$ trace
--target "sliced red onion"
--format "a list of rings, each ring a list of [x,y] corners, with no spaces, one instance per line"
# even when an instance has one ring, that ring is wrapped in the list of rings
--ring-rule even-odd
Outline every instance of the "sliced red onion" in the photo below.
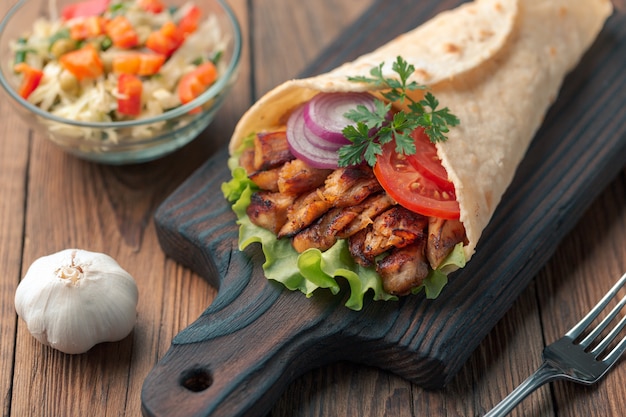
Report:
[[[351,143],[346,139],[342,132],[345,127],[355,123],[343,115],[349,111],[356,109],[358,105],[362,105],[372,111],[375,111],[375,98],[368,93],[348,92],[343,93],[320,93],[315,96],[305,105],[303,114],[306,125],[310,131],[319,137],[327,141],[343,145]]]
[[[334,169],[338,167],[338,151],[342,146],[352,143],[342,134],[344,127],[354,123],[343,115],[351,110],[355,110],[360,104],[373,111],[375,110],[375,98],[367,93],[319,93],[305,104],[297,109],[291,114],[287,123],[287,139],[292,154],[313,167],[328,169]]]
[[[287,124],[287,137],[289,148],[293,155],[302,160],[312,167],[326,169],[334,169],[338,167],[338,155],[337,150],[344,145],[338,144],[334,144],[323,139],[311,132],[306,125],[303,114],[305,106],[301,106],[292,113],[289,118]]]

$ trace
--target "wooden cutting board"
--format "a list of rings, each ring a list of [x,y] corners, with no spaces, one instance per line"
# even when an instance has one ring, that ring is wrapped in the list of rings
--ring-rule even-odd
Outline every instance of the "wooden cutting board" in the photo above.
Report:
[[[154,218],[164,253],[198,273],[219,289],[216,299],[198,319],[174,338],[170,349],[146,378],[142,392],[142,406],[145,416],[264,416],[289,383],[308,370],[342,359],[387,369],[426,388],[443,388],[554,252],[560,240],[569,232],[589,205],[626,164],[626,11],[618,9],[582,62],[565,81],[558,101],[553,105],[478,246],[476,254],[464,269],[454,274],[438,300],[427,300],[421,295],[406,297],[397,302],[366,302],[362,311],[356,312],[344,308],[344,298],[319,290],[311,299],[264,278],[261,266],[265,258],[257,245],[241,253],[237,249],[238,230],[230,205],[222,198],[220,185],[229,179],[226,148],[212,157],[161,205]],[[390,9],[383,0],[376,3],[302,74],[319,74],[369,51],[393,37],[414,27],[432,15],[439,2],[400,0]]]

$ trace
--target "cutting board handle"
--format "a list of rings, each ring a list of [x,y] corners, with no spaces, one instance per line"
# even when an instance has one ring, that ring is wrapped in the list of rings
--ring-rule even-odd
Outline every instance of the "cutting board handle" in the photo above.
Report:
[[[310,299],[298,291],[288,291],[282,284],[266,279],[262,268],[265,258],[257,243],[242,251],[237,250],[238,226],[230,204],[223,198],[216,198],[215,193],[231,176],[225,164],[227,154],[225,149],[219,152],[181,187],[154,215],[159,240],[164,252],[197,273],[218,289],[218,294],[206,311],[193,323],[175,337],[169,350],[146,377],[142,391],[142,409],[145,416],[221,416],[228,417],[265,415],[285,389],[295,378],[314,368],[341,360],[350,360],[384,368],[410,379],[425,375],[424,368],[431,370],[441,364],[440,360],[418,360],[411,340],[396,349],[398,338],[404,337],[407,327],[404,323],[395,333],[393,324],[408,319],[399,317],[400,304],[366,301],[362,311],[356,312],[343,306],[350,292],[342,291],[343,296],[333,296],[329,290],[318,289]],[[411,317],[416,310],[410,309],[406,311]],[[446,375],[441,369],[436,375]]]
[[[344,351],[345,339],[336,336],[349,321],[332,319],[328,317],[338,304],[344,302],[340,297],[326,296],[322,293],[311,299],[284,289],[280,285],[265,278],[258,264],[260,251],[250,253],[232,251],[227,273],[222,277],[220,291],[212,304],[197,320],[175,337],[169,350],[145,379],[142,394],[142,410],[145,416],[217,416],[221,417],[258,416],[268,411],[291,381],[306,371],[337,359],[338,353]]]

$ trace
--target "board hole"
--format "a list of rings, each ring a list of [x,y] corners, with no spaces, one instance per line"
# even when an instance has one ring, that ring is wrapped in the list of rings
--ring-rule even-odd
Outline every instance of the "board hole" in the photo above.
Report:
[[[213,381],[212,375],[208,370],[201,368],[194,368],[186,371],[182,376],[180,383],[183,387],[193,392],[199,392],[203,391],[207,389],[212,385]]]

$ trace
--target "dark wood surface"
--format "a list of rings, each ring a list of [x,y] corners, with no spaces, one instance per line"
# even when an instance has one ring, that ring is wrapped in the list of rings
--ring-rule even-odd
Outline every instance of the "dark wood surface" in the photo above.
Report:
[[[142,385],[159,360],[164,358],[174,336],[194,322],[208,306],[223,320],[242,324],[228,310],[227,290],[243,283],[234,279],[223,282],[216,298],[217,276],[240,276],[233,270],[219,270],[233,245],[226,243],[210,251],[219,255],[215,270],[210,259],[193,259],[188,262],[199,274],[166,255],[159,243],[153,217],[158,207],[168,207],[175,193],[189,193],[190,204],[195,204],[197,186],[190,187],[196,177],[213,178],[222,169],[217,163],[209,169],[205,162],[222,150],[237,119],[253,100],[280,82],[306,71],[316,73],[340,63],[336,60],[366,46],[374,47],[419,12],[426,18],[458,1],[424,2],[399,18],[389,18],[390,8],[377,3],[330,0],[298,3],[298,8],[287,0],[231,1],[241,21],[247,41],[240,81],[217,121],[193,144],[157,162],[127,167],[107,167],[81,161],[64,154],[32,132],[12,111],[6,98],[0,104],[0,179],[0,255],[3,266],[0,343],[0,364],[3,416],[140,415]],[[521,295],[515,300],[494,300],[513,305],[491,330],[489,323],[481,341],[443,389],[431,390],[373,366],[387,363],[379,343],[372,344],[371,358],[364,356],[362,345],[348,352],[334,352],[329,344],[322,345],[334,359],[360,352],[364,366],[345,361],[324,365],[324,359],[309,351],[310,339],[288,351],[270,355],[276,344],[257,344],[259,357],[296,358],[304,363],[295,368],[306,373],[300,376],[284,373],[283,362],[264,364],[256,378],[261,392],[275,378],[282,393],[277,400],[263,396],[258,410],[270,409],[271,416],[480,416],[522,380],[539,364],[541,349],[579,319],[626,269],[626,171],[612,161],[612,174],[597,162],[624,158],[624,85],[609,83],[623,68],[602,65],[614,51],[624,51],[622,0],[590,64],[568,79],[575,89],[585,91],[592,82],[605,105],[577,102],[575,90],[560,103],[584,119],[570,131],[557,130],[562,107],[556,106],[542,131],[563,136],[565,142],[592,127],[605,140],[611,131],[622,145],[607,155],[600,149],[582,162],[584,175],[564,189],[557,189],[547,205],[572,215],[553,225],[555,233],[543,237],[524,268],[537,268],[527,282],[519,282]],[[136,277],[140,291],[138,322],[133,334],[122,342],[100,345],[83,355],[67,356],[36,343],[14,313],[13,297],[18,281],[34,258],[68,247],[82,247],[111,254]],[[540,389],[512,414],[518,416],[621,416],[626,396],[624,371],[619,367],[596,387],[581,387],[559,382]],[[307,317],[318,317],[333,301],[296,299]],[[202,337],[220,325],[214,323],[185,331],[177,338]],[[273,326],[274,337],[310,334],[295,326]],[[263,293],[249,295],[271,305],[280,289],[266,285]],[[521,189],[545,183],[532,164],[522,168],[520,172],[535,179]],[[606,123],[597,129],[584,118],[605,109]],[[206,404],[200,394],[195,400],[177,404],[179,412]],[[597,185],[587,195],[569,197],[585,181]],[[206,233],[225,233],[221,223],[208,220]],[[386,26],[354,33],[354,22],[365,28],[374,20]],[[315,326],[314,333],[325,335],[337,320]],[[415,365],[412,361],[394,363],[400,374]],[[256,345],[232,345],[233,354]],[[369,324],[357,321],[350,337]],[[252,273],[236,258],[229,265],[243,265],[242,276]],[[193,383],[202,384],[201,374],[190,374]],[[221,375],[232,379],[236,375],[226,368]],[[177,392],[167,391],[163,398],[176,398]],[[204,186],[214,194],[216,188],[209,181]],[[252,325],[247,337],[260,335]],[[215,219],[230,216],[227,210],[216,215]],[[493,225],[495,235],[507,232]],[[259,313],[251,309],[244,321]],[[525,203],[512,197],[511,206]],[[540,142],[535,151],[551,145]]]

